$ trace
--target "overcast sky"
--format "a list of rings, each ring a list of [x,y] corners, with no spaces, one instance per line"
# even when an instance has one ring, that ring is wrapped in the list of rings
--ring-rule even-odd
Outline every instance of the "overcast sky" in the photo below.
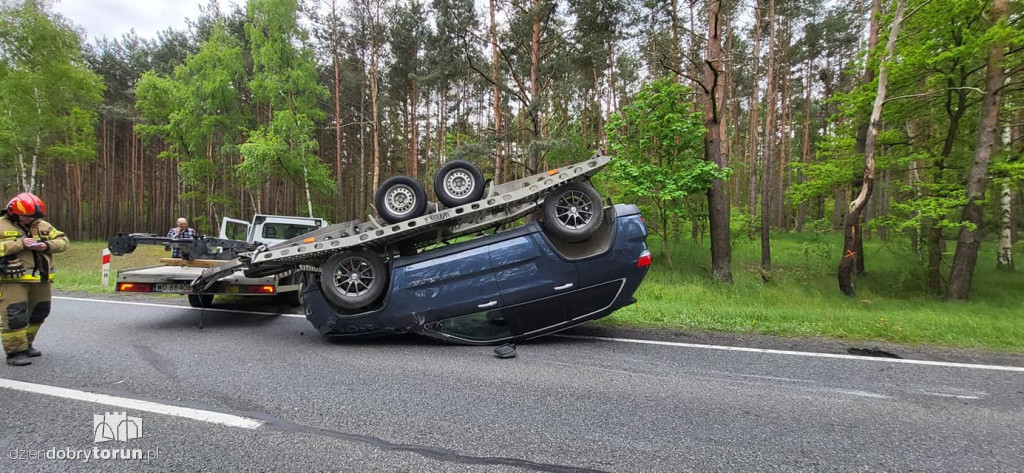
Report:
[[[133,28],[140,37],[155,38],[158,32],[170,27],[183,30],[186,18],[196,19],[199,14],[200,0],[57,0],[54,5],[54,9],[85,30],[87,42],[94,43],[96,38],[105,35],[111,38],[118,38]],[[231,2],[227,0],[221,0],[221,7],[224,11]]]

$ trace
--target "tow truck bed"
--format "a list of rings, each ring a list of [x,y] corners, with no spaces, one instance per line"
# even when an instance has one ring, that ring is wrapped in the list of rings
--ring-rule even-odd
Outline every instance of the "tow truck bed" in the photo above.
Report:
[[[190,283],[200,276],[205,268],[201,266],[156,265],[147,267],[119,271],[116,278],[118,291],[122,291],[122,283],[148,285],[150,290],[145,291],[138,287],[132,287],[130,292],[144,292],[178,294],[194,294]],[[298,290],[298,285],[277,285],[281,278],[273,276],[251,278],[238,271],[226,275],[204,290],[203,293],[220,295],[224,294],[269,295]]]

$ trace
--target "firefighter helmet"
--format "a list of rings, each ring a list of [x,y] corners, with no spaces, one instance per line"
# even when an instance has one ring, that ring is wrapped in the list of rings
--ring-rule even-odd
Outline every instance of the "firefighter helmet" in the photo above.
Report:
[[[45,203],[38,197],[33,194],[27,192],[23,192],[11,199],[6,208],[7,212],[11,214],[33,218],[40,218],[45,217],[46,209]]]

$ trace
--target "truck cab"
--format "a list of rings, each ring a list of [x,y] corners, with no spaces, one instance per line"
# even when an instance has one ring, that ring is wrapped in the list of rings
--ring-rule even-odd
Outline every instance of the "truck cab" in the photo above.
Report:
[[[268,246],[272,246],[327,226],[327,222],[320,218],[256,214],[250,222],[224,217],[221,223],[219,238],[223,239],[240,240],[262,243]]]

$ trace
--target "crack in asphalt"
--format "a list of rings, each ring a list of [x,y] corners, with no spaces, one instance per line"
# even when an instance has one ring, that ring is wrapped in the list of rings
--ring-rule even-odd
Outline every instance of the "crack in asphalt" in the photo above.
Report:
[[[506,466],[522,468],[536,471],[562,473],[603,473],[605,470],[536,462],[514,458],[477,456],[462,454],[450,449],[392,442],[373,436],[336,431],[297,423],[285,420],[268,413],[256,411],[246,411],[214,406],[202,402],[188,401],[173,403],[138,395],[127,391],[107,388],[97,392],[173,406],[190,408],[251,418],[265,423],[256,430],[271,429],[286,433],[297,433],[313,435],[356,443],[379,449],[396,452],[414,453],[435,460],[470,465],[497,466]],[[137,347],[142,354],[148,347]]]

